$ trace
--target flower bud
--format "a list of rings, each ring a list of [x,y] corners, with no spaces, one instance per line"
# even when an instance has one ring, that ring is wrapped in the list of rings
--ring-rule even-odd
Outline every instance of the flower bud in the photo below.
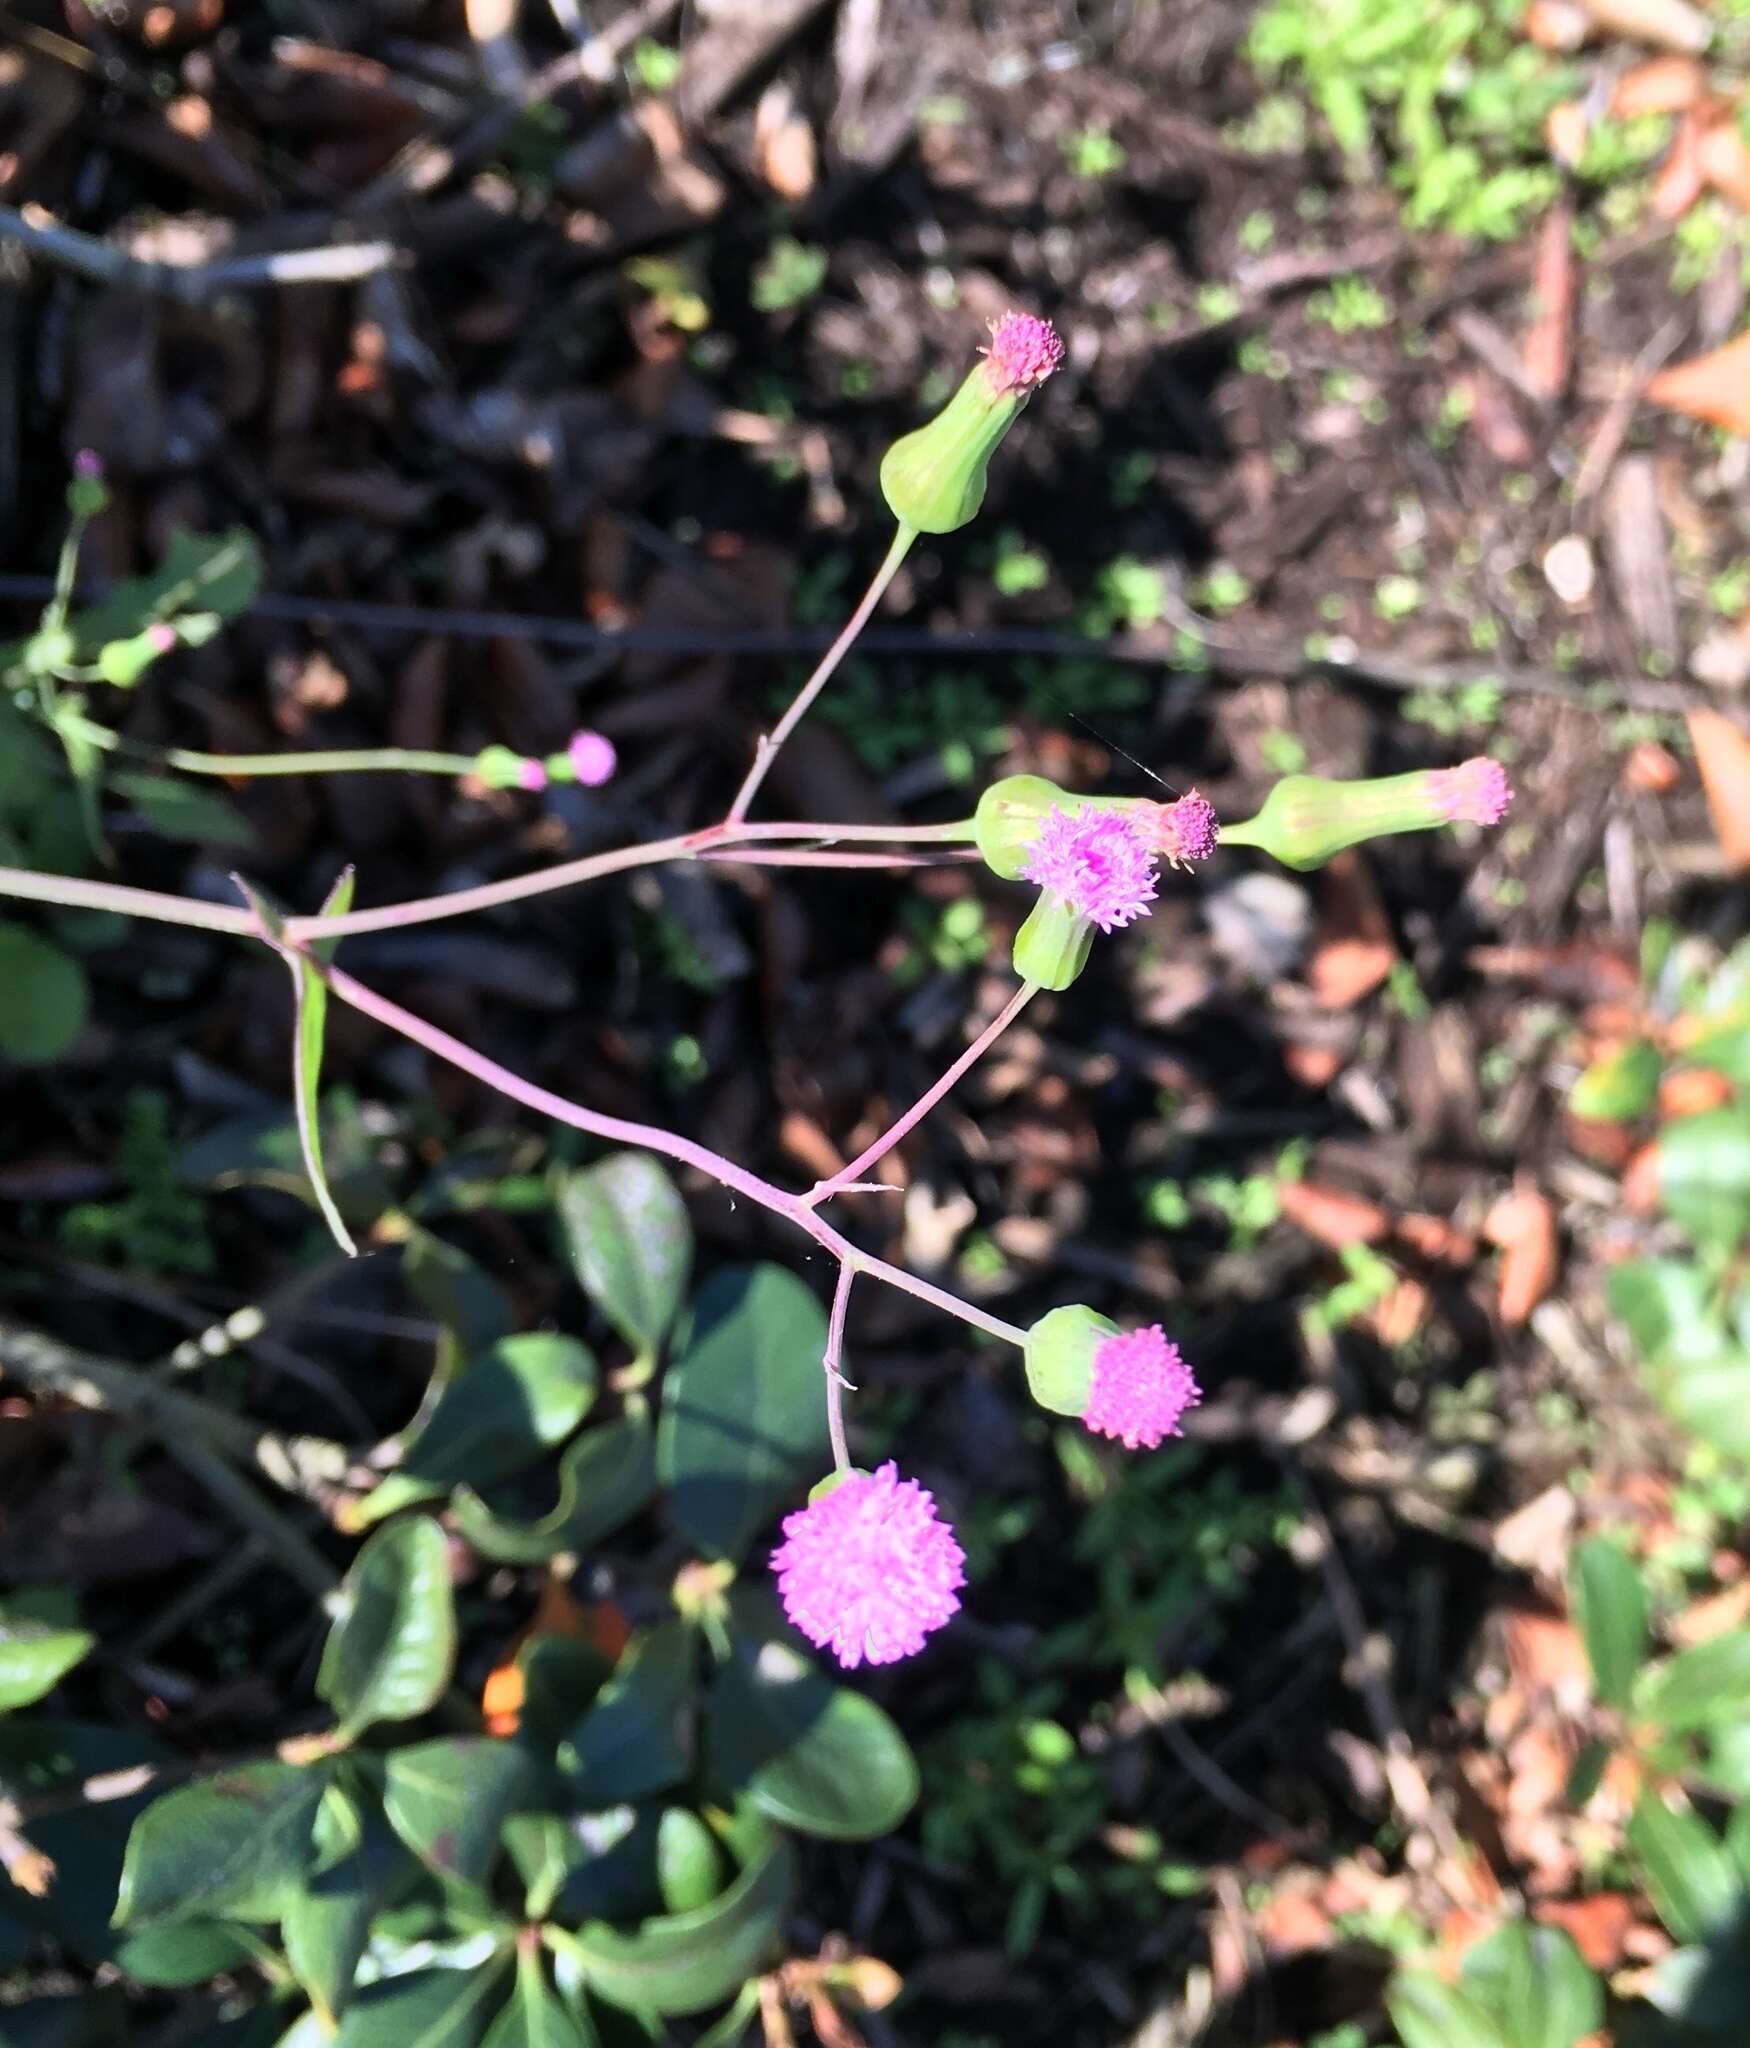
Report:
[[[1224,844],[1258,847],[1291,868],[1306,870],[1320,866],[1342,850],[1371,839],[1461,822],[1493,825],[1505,812],[1513,795],[1504,770],[1488,757],[1477,757],[1451,769],[1416,771],[1396,776],[1347,782],[1303,775],[1290,776],[1277,783],[1254,819],[1222,828]]]
[[[1033,391],[1054,371],[1062,357],[1062,344],[1049,322],[1012,312],[993,325],[991,345],[937,418],[894,443],[882,461],[880,479],[888,505],[901,525],[932,534],[947,534],[970,522],[983,502],[988,460]]]
[[[152,626],[129,637],[108,642],[99,651],[95,666],[101,680],[117,687],[127,688],[137,683],[147,670],[167,651],[162,627]],[[176,645],[173,631],[170,636],[169,647]]]
[[[1087,963],[1095,926],[1049,890],[1043,891],[1015,937],[1011,958],[1017,976],[1044,989],[1059,991],[1070,987]]]
[[[1024,1365],[1030,1391],[1037,1404],[1053,1412],[1079,1418],[1084,1414],[1090,1397],[1094,1354],[1102,1340],[1119,1333],[1117,1324],[1082,1304],[1071,1304],[1054,1309],[1032,1325],[1025,1335]]]
[[[489,789],[525,788],[524,778],[525,757],[508,747],[494,744],[483,749],[475,759],[472,770],[474,777]]]
[[[67,490],[66,499],[69,510],[75,519],[87,520],[101,513],[109,504],[109,493],[104,481],[102,463],[93,451],[86,449],[78,452],[74,461],[74,473]]]
[[[1002,879],[1020,880],[1047,814],[1053,807],[1072,813],[1084,800],[1070,795],[1042,776],[1026,774],[1004,777],[988,786],[981,796],[974,817],[974,841],[987,866]]]

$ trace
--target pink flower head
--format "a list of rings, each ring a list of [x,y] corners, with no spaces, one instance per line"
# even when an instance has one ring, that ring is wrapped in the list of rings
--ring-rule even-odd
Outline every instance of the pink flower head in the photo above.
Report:
[[[1072,816],[1055,805],[1046,813],[1021,873],[1104,931],[1122,928],[1145,914],[1156,893],[1153,852],[1144,829],[1130,813],[1087,807]]]
[[[587,787],[600,787],[609,781],[616,771],[617,755],[613,744],[602,734],[589,730],[580,730],[573,735],[568,744],[567,752],[578,782]]]
[[[1027,392],[1044,382],[1060,365],[1064,352],[1062,340],[1049,322],[1036,316],[1012,311],[991,323],[991,343],[984,352],[989,376],[999,393]]]
[[[518,786],[528,792],[539,792],[547,786],[548,778],[546,768],[537,760],[525,758],[518,764],[517,775]]]
[[[938,1517],[931,1493],[911,1480],[899,1480],[896,1465],[889,1460],[872,1473],[854,1472],[782,1524],[785,1540],[770,1558],[787,1618],[817,1647],[830,1647],[844,1668],[892,1662],[920,1651],[928,1634],[945,1624],[960,1607],[955,1590],[964,1584],[964,1555],[949,1525]]]
[[[1208,858],[1215,848],[1219,837],[1219,826],[1214,807],[1198,791],[1192,790],[1182,798],[1155,808],[1150,819],[1155,849],[1170,865],[1185,866]]]
[[[75,456],[73,466],[75,477],[88,481],[100,479],[104,470],[100,457],[93,449],[86,448],[78,451]]]
[[[1497,823],[1509,807],[1513,793],[1505,770],[1495,760],[1479,755],[1450,769],[1431,771],[1430,794],[1447,822],[1467,822],[1485,826]]]
[[[1105,1337],[1094,1350],[1088,1403],[1082,1418],[1089,1430],[1120,1440],[1127,1448],[1155,1448],[1168,1436],[1179,1435],[1182,1414],[1201,1400],[1201,1390],[1177,1348],[1157,1324]]]
[[[178,645],[178,637],[174,628],[166,622],[157,622],[146,628],[145,635],[147,642],[158,655],[168,654]]]

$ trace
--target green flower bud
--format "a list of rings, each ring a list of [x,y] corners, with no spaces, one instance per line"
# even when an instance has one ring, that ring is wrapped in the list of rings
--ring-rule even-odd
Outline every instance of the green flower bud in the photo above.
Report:
[[[808,1504],[812,1505],[828,1496],[847,1480],[853,1477],[867,1477],[868,1473],[861,1468],[852,1467],[846,1470],[834,1469],[812,1487],[808,1495]]]
[[[1007,880],[1020,879],[1030,850],[1047,812],[1055,806],[1070,813],[1083,802],[1041,776],[1025,774],[1004,777],[988,786],[981,796],[974,817],[974,839],[982,858],[995,874]]]
[[[26,641],[22,653],[24,667],[32,675],[47,675],[72,665],[77,656],[77,644],[73,634],[66,627],[40,629]]]
[[[517,788],[523,785],[524,756],[506,746],[494,744],[483,749],[473,763],[473,774],[489,788]]]
[[[1047,322],[1012,312],[993,326],[990,349],[936,418],[893,444],[881,464],[880,479],[886,501],[900,524],[930,534],[947,534],[972,521],[985,495],[987,462],[1031,394],[1061,361],[1062,344]]]
[[[1080,1418],[1088,1407],[1094,1354],[1101,1341],[1119,1333],[1118,1325],[1084,1305],[1074,1304],[1055,1308],[1031,1326],[1025,1337],[1024,1364],[1030,1392],[1037,1403],[1051,1412]]]
[[[1062,990],[1071,986],[1087,963],[1095,925],[1050,891],[1043,891],[1015,937],[1011,961],[1018,976],[1045,989]]]
[[[1478,756],[1451,769],[1417,771],[1390,777],[1344,782],[1303,775],[1290,776],[1275,784],[1257,816],[1243,824],[1222,827],[1223,844],[1258,847],[1292,869],[1307,870],[1324,864],[1338,852],[1371,839],[1461,822],[1488,825],[1500,820],[1512,798],[1506,773],[1492,760]]]
[[[101,680],[116,687],[132,687],[156,661],[177,645],[175,630],[164,624],[150,625],[140,633],[106,643],[99,651],[95,666]]]

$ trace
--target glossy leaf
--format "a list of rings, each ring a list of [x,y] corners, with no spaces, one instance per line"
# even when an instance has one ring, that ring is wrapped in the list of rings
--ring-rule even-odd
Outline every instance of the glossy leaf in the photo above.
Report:
[[[1447,1984],[1425,1971],[1410,1970],[1398,1972],[1385,1992],[1385,2003],[1404,2048],[1514,2048],[1499,2025],[1471,1993]]]
[[[1745,1897],[1734,1862],[1708,1824],[1691,1811],[1671,1807],[1655,1791],[1644,1790],[1627,1824],[1627,1842],[1642,1870],[1652,1902],[1666,1929],[1681,1943],[1704,1942],[1732,1922]]]
[[[1740,1722],[1750,1717],[1750,1630],[1738,1628],[1680,1651],[1648,1674],[1637,1704],[1646,1717],[1669,1731],[1681,1731],[1728,1719]]]
[[[457,1528],[474,1548],[493,1562],[524,1564],[543,1561],[563,1551],[584,1551],[644,1508],[654,1496],[657,1488],[653,1433],[648,1419],[639,1412],[587,1431],[564,1449],[559,1462],[559,1499],[551,1513],[526,1521],[497,1514],[471,1487],[458,1487],[452,1502]]]
[[[1728,1252],[1735,1251],[1750,1228],[1750,1112],[1742,1106],[1730,1106],[1676,1119],[1666,1127],[1658,1142],[1659,1189],[1666,1210],[1701,1246]]]
[[[65,1052],[84,1029],[89,1009],[89,989],[85,972],[75,959],[25,925],[0,920],[0,1056],[21,1064],[47,1064]]]
[[[1655,1044],[1644,1039],[1632,1041],[1589,1066],[1580,1076],[1570,1093],[1569,1106],[1573,1114],[1581,1119],[1623,1122],[1641,1117],[1653,1104],[1662,1072],[1662,1059]]]
[[[610,2002],[634,2011],[673,2015],[704,2011],[734,1993],[746,1979],[758,1973],[780,1949],[794,1880],[794,1853],[787,1839],[774,1833],[727,1890],[697,1912],[649,1917],[636,1933],[629,1934],[595,1921],[580,1927],[571,1945],[595,1991]]]
[[[149,622],[169,622],[192,614],[231,617],[253,601],[261,580],[262,557],[260,544],[247,529],[239,527],[220,534],[195,534],[179,528],[170,534],[159,565],[149,573],[112,584],[99,604],[76,613],[70,622],[83,658],[92,659],[105,644],[137,634]]]
[[[223,1972],[229,1972],[256,1962],[263,1944],[247,1930],[223,1922],[204,1920],[157,1926],[126,1937],[116,1949],[116,1962],[125,1973],[142,1983],[171,1989],[204,1982]]]
[[[314,1828],[318,1867],[287,1907],[281,1929],[287,1960],[317,2010],[332,2024],[349,2003],[357,1970],[369,1940],[373,1915],[399,1873],[411,1868],[403,1848],[390,1833],[380,1815],[336,1783],[327,1791]]]
[[[696,1656],[693,1632],[683,1623],[672,1621],[637,1635],[591,1708],[580,1718],[560,1752],[561,1767],[577,1788],[581,1803],[598,1807],[640,1799],[677,1783],[691,1768],[684,1718]]]
[[[0,1713],[30,1705],[45,1695],[88,1654],[97,1639],[85,1629],[66,1625],[47,1603],[20,1595],[0,1603]]]
[[[718,1271],[699,1293],[686,1352],[668,1371],[658,1446],[658,1472],[671,1492],[673,1517],[685,1535],[710,1554],[738,1561],[779,1506],[819,1477],[829,1461],[822,1367],[827,1318],[815,1296],[789,1271],[771,1264]]]
[[[661,1906],[657,1867],[657,1821],[650,1808],[623,1804],[593,1813],[518,1813],[505,1825],[505,1844],[524,1882],[528,1916],[568,1925],[600,1917],[620,1923],[635,1922]]]
[[[483,1353],[508,1334],[511,1324],[510,1306],[499,1284],[457,1246],[417,1224],[409,1224],[403,1260],[403,1276],[410,1293],[449,1334],[465,1357]]]
[[[290,949],[285,955],[291,972],[294,992],[293,1092],[301,1149],[314,1197],[336,1243],[351,1257],[358,1252],[331,1193],[323,1165],[319,1107],[319,1093],[328,993],[326,984],[301,953]],[[352,906],[355,872],[350,866],[337,879],[317,912],[323,917],[344,915]],[[336,941],[315,942],[310,950],[321,960],[331,958]]]
[[[787,1645],[772,1640],[757,1647],[738,1640],[736,1656],[720,1670],[712,1686],[707,1725],[707,1758],[710,1777],[782,1824],[831,1839],[871,1840],[896,1827],[915,1802],[919,1787],[917,1767],[899,1729],[875,1701],[832,1682]]]
[[[1707,1276],[1693,1260],[1663,1259],[1636,1259],[1611,1268],[1607,1277],[1607,1296],[1612,1313],[1626,1325],[1639,1357],[1649,1361],[1657,1357],[1675,1337],[1714,1325],[1710,1307],[1710,1284]]]
[[[443,1738],[395,1750],[385,1768],[384,1810],[397,1835],[438,1875],[477,1885],[485,1880],[496,1857],[504,1820],[535,1790],[536,1772],[527,1754],[511,1743],[480,1737]]]
[[[1460,1982],[1498,2019],[1512,2048],[1572,2048],[1604,2023],[1603,1987],[1566,1931],[1514,1919],[1474,1945],[1463,1957]]]
[[[663,1166],[647,1152],[622,1152],[589,1169],[564,1176],[557,1189],[557,1210],[578,1284],[640,1357],[648,1359],[658,1351],[679,1309],[692,1265],[692,1231],[685,1205]]]
[[[224,1917],[253,1921],[276,1921],[313,1864],[312,1828],[326,1782],[323,1772],[275,1762],[242,1766],[170,1792],[153,1802],[135,1823],[128,1842],[114,1919],[117,1926],[142,1926],[156,1921]]]
[[[333,2048],[479,2048],[490,2020],[504,1996],[509,1971],[503,1962],[467,1969],[430,1969],[384,1980],[361,1991],[342,2021]]]
[[[1626,1701],[1645,1654],[1647,1630],[1647,1597],[1636,1567],[1619,1545],[1599,1536],[1581,1543],[1574,1559],[1572,1598],[1600,1700],[1621,1707]]]
[[[448,1541],[436,1520],[423,1515],[406,1518],[377,1531],[363,1546],[345,1578],[317,1678],[317,1693],[335,1709],[345,1733],[353,1735],[379,1721],[413,1719],[432,1708],[449,1682],[457,1648]]]
[[[593,2039],[542,1978],[538,1967],[519,1970],[515,1992],[486,2035],[485,2048],[595,2048]]]
[[[658,1825],[656,1847],[658,1882],[665,1910],[672,1914],[693,1911],[705,1906],[722,1891],[727,1873],[723,1853],[716,1836],[698,1816],[684,1808],[676,1807],[665,1810]]]
[[[478,1488],[532,1463],[574,1431],[594,1399],[599,1375],[593,1353],[575,1339],[546,1332],[504,1337],[446,1388],[426,1423],[406,1449],[402,1463],[360,1504],[359,1519],[368,1524],[412,1502],[442,1494],[463,1480]]]

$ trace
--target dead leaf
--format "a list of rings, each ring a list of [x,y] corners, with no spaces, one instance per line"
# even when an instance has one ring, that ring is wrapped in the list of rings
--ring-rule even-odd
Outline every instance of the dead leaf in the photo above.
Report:
[[[1463,1267],[1475,1262],[1478,1247],[1474,1236],[1439,1216],[1412,1211],[1396,1219],[1392,1228],[1400,1241],[1424,1258],[1440,1263]]]
[[[1584,103],[1579,101],[1565,101],[1552,108],[1545,119],[1545,141],[1554,160],[1566,169],[1575,169],[1584,157],[1591,125]]]
[[[1651,209],[1657,218],[1669,221],[1681,218],[1695,205],[1706,189],[1706,175],[1703,167],[1702,146],[1710,126],[1699,110],[1693,107],[1682,115],[1651,191]]]
[[[1681,765],[1667,748],[1654,741],[1641,741],[1631,748],[1624,762],[1621,779],[1624,788],[1632,792],[1659,795],[1669,794],[1681,779]]]
[[[1581,1118],[1570,1111],[1563,1115],[1563,1131],[1568,1144],[1583,1158],[1614,1172],[1622,1172],[1627,1166],[1635,1148],[1634,1134],[1626,1125],[1605,1120]]]
[[[1581,0],[1531,0],[1524,14],[1523,28],[1528,39],[1541,48],[1565,53],[1578,49],[1584,41],[1591,26],[1591,19]]]
[[[1571,1488],[1559,1481],[1495,1524],[1491,1542],[1496,1555],[1508,1564],[1559,1582],[1565,1569],[1570,1539],[1578,1510]]]
[[[1663,49],[1698,54],[1706,49],[1713,33],[1707,17],[1688,0],[1580,0],[1592,23],[1601,30],[1629,37]]]
[[[794,92],[783,82],[773,82],[760,97],[754,117],[754,145],[761,175],[772,189],[785,199],[800,203],[812,194],[816,177],[816,147],[813,129],[797,107]]]
[[[1750,1620],[1750,1576],[1719,1592],[1693,1602],[1672,1619],[1667,1632],[1678,1646],[1688,1647],[1742,1627]]]
[[[1323,1089],[1335,1078],[1343,1063],[1342,1053],[1335,1047],[1290,1040],[1282,1044],[1281,1055],[1284,1070],[1299,1086],[1314,1091]]]
[[[1506,1664],[1525,1689],[1584,1697],[1591,1684],[1589,1663],[1579,1631],[1571,1621],[1546,1609],[1520,1606],[1508,1609],[1501,1617]]]
[[[1575,269],[1573,246],[1573,210],[1570,202],[1552,206],[1539,230],[1534,269],[1534,289],[1537,312],[1523,344],[1523,363],[1527,385],[1546,400],[1554,400],[1566,387],[1570,370],[1570,337],[1574,311]]]
[[[1609,104],[1610,115],[1617,120],[1630,120],[1647,115],[1682,112],[1698,104],[1709,92],[1704,68],[1690,56],[1666,56],[1649,59],[1632,67],[1617,80]]]
[[[1687,714],[1687,723],[1718,843],[1735,870],[1750,868],[1750,741],[1730,719],[1715,711],[1700,708]],[[1746,387],[1741,396],[1747,408],[1747,424],[1750,428],[1750,346],[1741,353],[1741,373]]]
[[[1468,965],[1483,975],[1531,982],[1542,993],[1558,1000],[1584,1001],[1639,998],[1640,976],[1638,965],[1625,953],[1584,941],[1546,946],[1489,946],[1472,948],[1467,956]]]
[[[1426,1318],[1431,1298],[1427,1286],[1412,1277],[1400,1276],[1393,1290],[1361,1317],[1361,1323],[1383,1346],[1396,1350],[1409,1343],[1421,1328]]]
[[[1502,1321],[1510,1327],[1522,1325],[1555,1284],[1558,1261],[1558,1243],[1555,1213],[1546,1196],[1528,1184],[1521,1184],[1494,1204],[1485,1223],[1485,1236],[1504,1251],[1498,1275],[1497,1305]]]
[[[1648,382],[1646,394],[1651,401],[1741,435],[1750,436],[1750,329],[1720,348],[1662,371]]]
[[[1750,148],[1738,124],[1735,110],[1723,110],[1707,129],[1701,140],[1699,150],[1700,166],[1708,184],[1742,210],[1750,213]]]
[[[1316,1000],[1328,1008],[1344,1008],[1360,1000],[1386,980],[1397,957],[1391,929],[1368,867],[1355,849],[1336,855],[1327,868],[1314,948],[1307,968],[1307,980]]]
[[[1721,1107],[1733,1099],[1735,1090],[1731,1080],[1711,1068],[1693,1068],[1666,1074],[1660,1083],[1657,1104],[1661,1119],[1670,1120]]]
[[[1534,1918],[1542,1924],[1558,1927],[1570,1935],[1587,1963],[1595,1970],[1613,1971],[1624,1961],[1626,1940],[1637,1919],[1637,1903],[1625,1893],[1596,1893],[1586,1898],[1572,1901],[1540,1901],[1534,1909]]]
[[[1385,1210],[1363,1197],[1343,1190],[1303,1180],[1281,1182],[1276,1193],[1282,1215],[1320,1243],[1338,1250],[1350,1245],[1379,1242],[1390,1230],[1390,1218]]]
[[[1254,1916],[1254,1924],[1269,1952],[1278,1957],[1320,1952],[1330,1945],[1334,1930],[1330,1916],[1314,1898],[1301,1891],[1276,1892]]]

